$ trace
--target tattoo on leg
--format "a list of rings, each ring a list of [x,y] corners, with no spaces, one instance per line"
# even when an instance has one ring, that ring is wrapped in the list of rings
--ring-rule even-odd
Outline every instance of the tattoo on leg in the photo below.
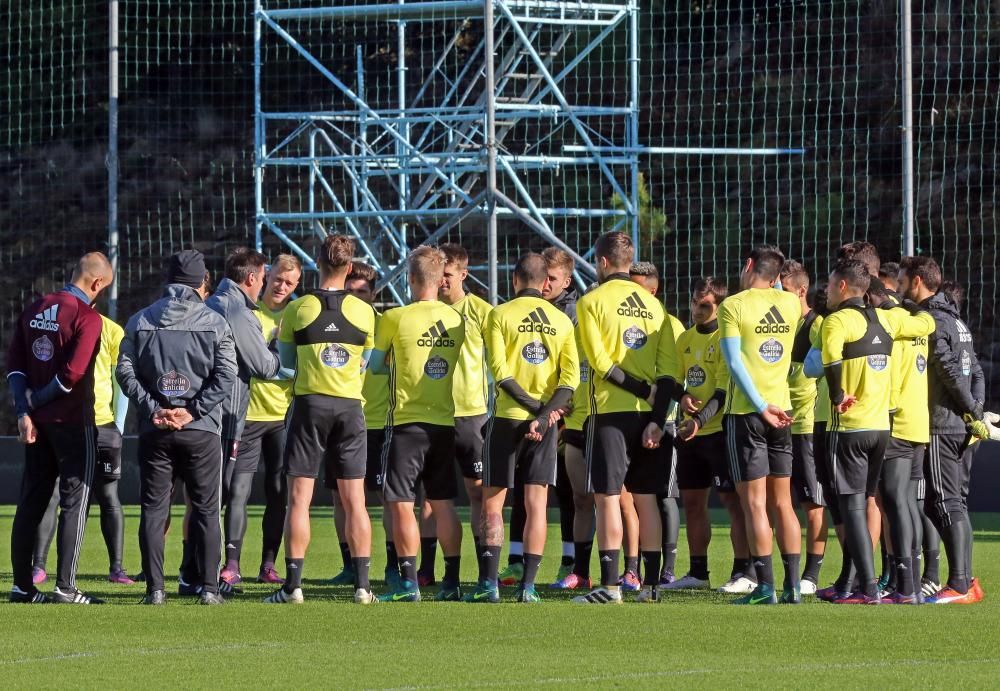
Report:
[[[494,545],[500,545],[503,543],[504,529],[502,517],[500,513],[493,513],[485,514],[484,512],[482,531],[485,544]]]

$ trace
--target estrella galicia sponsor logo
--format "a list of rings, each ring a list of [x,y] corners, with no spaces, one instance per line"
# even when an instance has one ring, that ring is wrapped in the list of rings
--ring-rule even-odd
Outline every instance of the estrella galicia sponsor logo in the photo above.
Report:
[[[693,365],[687,370],[686,377],[689,386],[694,387],[702,386],[706,380],[706,371],[697,365]]]
[[[785,321],[776,306],[772,305],[763,318],[760,319],[759,324],[755,329],[755,333],[760,334],[778,334],[790,332],[790,327]]]
[[[427,360],[424,366],[424,371],[427,376],[434,380],[439,380],[445,377],[449,371],[449,362],[440,356],[434,355]]]
[[[867,360],[869,367],[876,371],[882,371],[888,366],[888,355],[879,353],[867,355]]]
[[[654,315],[651,311],[647,309],[638,293],[634,291],[628,298],[620,303],[617,313],[619,316],[633,317],[645,319],[653,319]]]
[[[623,342],[629,349],[636,350],[641,349],[646,343],[649,336],[637,326],[634,325],[626,329],[623,335]]]
[[[417,341],[417,345],[423,347],[454,347],[455,343],[454,339],[450,337],[442,321],[438,320],[435,324],[425,331]]]
[[[525,361],[533,365],[538,365],[548,359],[549,353],[545,345],[539,341],[533,341],[522,348],[521,354]]]
[[[58,309],[59,305],[52,305],[36,315],[29,323],[30,328],[46,331],[55,332],[59,330],[59,325],[57,321]]]
[[[51,360],[54,354],[54,344],[45,334],[32,342],[32,352],[35,358],[44,362]]]
[[[971,354],[967,351],[963,349],[960,358],[960,365],[964,376],[970,376],[972,367],[971,358]]]
[[[190,378],[183,374],[172,370],[158,377],[157,384],[157,390],[163,395],[169,398],[182,396],[190,390],[191,386]]]
[[[926,369],[927,365],[927,361],[923,354],[918,354],[916,357],[916,368],[919,373],[924,373]]]
[[[333,368],[340,368],[346,365],[350,359],[350,355],[348,351],[339,344],[330,344],[320,352],[320,357],[321,361],[325,366]]]
[[[588,361],[582,360],[580,364],[580,380],[581,384],[590,382],[589,381],[590,370]]]
[[[550,321],[542,308],[538,307],[526,316],[518,327],[518,332],[523,333],[540,333],[548,335],[557,335],[556,329],[552,327]]]
[[[961,320],[957,319],[955,321],[956,329],[959,338],[959,342],[972,342],[972,336],[967,326]]]
[[[781,343],[775,339],[771,338],[761,344],[758,350],[760,356],[765,362],[773,364],[781,359],[784,353],[784,349]]]

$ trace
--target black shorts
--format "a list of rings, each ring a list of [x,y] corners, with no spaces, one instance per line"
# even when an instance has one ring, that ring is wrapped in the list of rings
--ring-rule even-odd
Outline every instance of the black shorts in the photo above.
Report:
[[[585,423],[586,445],[586,456],[588,464],[589,491],[600,494],[619,495],[623,487],[636,494],[662,494],[670,484],[670,471],[672,463],[672,446],[667,436],[658,449],[647,449],[642,444],[642,434],[651,419],[651,413],[617,412],[590,415]]]
[[[518,476],[524,485],[556,485],[558,428],[550,425],[541,442],[530,441],[524,437],[532,421],[515,420],[503,418],[493,418],[487,426],[485,445],[483,480],[485,486],[512,489]]]
[[[581,430],[573,430],[564,428],[561,432],[561,439],[564,445],[574,446],[579,449],[584,449],[586,445],[584,432]]]
[[[799,503],[807,502],[819,506],[825,506],[823,487],[817,476],[816,447],[813,434],[791,434],[793,458],[792,481]]]
[[[828,470],[834,492],[838,495],[864,494],[869,497],[875,496],[881,474],[881,469],[889,436],[889,431],[827,432],[830,466]]]
[[[478,480],[483,478],[484,434],[484,429],[487,423],[487,414],[462,417],[455,417],[455,440],[456,460],[464,478]]]
[[[266,445],[269,449],[275,446],[275,440],[280,438],[282,447],[285,430],[285,423],[282,419],[277,421],[250,421],[246,422],[241,440],[238,442],[234,473],[253,473],[257,471]]]
[[[953,513],[967,512],[967,500],[973,459],[976,446],[968,444],[968,435],[960,434],[932,434],[924,465],[924,473],[926,481],[925,513],[937,523],[944,526],[951,525]]]
[[[908,462],[910,466],[910,481],[919,481],[923,479],[923,464],[926,445],[897,438],[891,436],[887,444],[884,456],[884,463],[895,461]]]
[[[768,476],[779,477],[791,477],[793,464],[792,459],[791,432],[789,428],[776,429],[767,424],[758,413],[749,414],[729,414],[723,416],[723,426],[726,442],[730,473],[734,483],[754,481]]]
[[[455,446],[455,427],[420,423],[409,423],[389,428],[383,456],[384,497],[386,501],[405,502],[415,502],[418,483],[422,482],[427,500],[453,500],[457,494],[457,482],[454,470]]]
[[[367,429],[367,464],[365,480],[366,489],[371,492],[382,492],[384,480],[382,461],[387,433],[385,428]]]
[[[289,477],[318,478],[321,467],[325,469],[326,477],[343,480],[364,479],[366,470],[367,452],[367,434],[361,401],[352,399],[313,394],[294,397],[289,415],[284,454],[284,468]]]
[[[121,479],[122,436],[113,422],[97,427],[97,465],[95,471],[97,476],[109,481]]]
[[[735,487],[730,476],[725,443],[725,435],[721,432],[702,436],[698,436],[687,442],[677,440],[676,445],[678,459],[677,464],[677,479],[680,490],[707,489],[714,486],[719,492],[735,492]]]

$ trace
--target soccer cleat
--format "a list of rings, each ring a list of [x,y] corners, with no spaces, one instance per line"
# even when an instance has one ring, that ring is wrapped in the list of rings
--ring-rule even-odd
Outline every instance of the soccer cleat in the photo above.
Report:
[[[124,569],[119,568],[110,572],[108,577],[108,581],[115,584],[126,585],[131,585],[135,584],[135,581],[129,577]]]
[[[835,583],[833,585],[816,590],[815,594],[816,598],[822,601],[831,602],[841,597],[851,596],[849,591],[843,591],[839,590]]]
[[[614,604],[618,605],[622,604],[622,596],[620,590],[616,589],[612,589],[601,586],[584,595],[579,596],[572,598],[572,602],[580,604]]]
[[[205,591],[201,593],[199,604],[207,606],[213,606],[225,604],[225,598],[219,593],[213,593]]]
[[[196,585],[188,583],[182,577],[178,576],[178,594],[181,596],[199,596],[202,591],[202,585]]]
[[[434,596],[434,601],[443,602],[457,602],[462,600],[462,592],[460,586],[450,587],[445,587],[444,584]]]
[[[527,586],[519,586],[515,595],[515,601],[525,603],[537,603],[542,601],[533,584]]]
[[[500,586],[509,587],[515,586],[522,580],[524,571],[523,563],[513,563],[507,565],[500,573],[498,577],[498,582]]]
[[[345,568],[335,576],[328,580],[328,584],[334,586],[346,586],[354,584],[355,575],[353,569]]]
[[[809,579],[802,579],[800,582],[800,591],[801,595],[815,595],[817,591],[817,584]]]
[[[879,578],[877,582],[877,587],[879,592],[881,593],[884,591],[889,592],[888,587],[890,579],[890,573],[883,573]]]
[[[152,605],[157,606],[166,604],[166,596],[164,590],[157,590],[146,594],[146,595],[142,600],[140,604],[145,605]]]
[[[489,603],[494,604],[500,602],[499,590],[497,586],[489,581],[486,580],[479,583],[474,590],[464,595],[463,601],[469,603]]]
[[[89,596],[77,589],[70,590],[65,592],[56,587],[50,596],[52,602],[59,604],[90,605],[95,605],[104,604],[104,601],[95,597]]]
[[[395,568],[385,569],[384,575],[384,579],[388,592],[399,590],[401,585],[401,577],[398,569]]]
[[[421,594],[416,583],[408,580],[400,580],[399,588],[385,594],[378,596],[379,602],[419,602],[421,599]]]
[[[561,564],[558,570],[555,581],[549,586],[552,588],[559,588],[558,584],[568,577],[574,570],[574,564]]]
[[[694,576],[689,573],[677,580],[661,587],[665,590],[698,589],[710,589],[710,583],[708,579],[700,579]]]
[[[970,587],[970,592],[972,592],[976,603],[984,599],[985,595],[984,591],[978,578],[974,577],[971,582]]]
[[[833,599],[829,600],[832,604],[845,605],[876,605],[881,604],[882,600],[878,595],[874,596],[870,596],[861,591],[856,591],[851,593],[838,593]]]
[[[636,598],[636,603],[655,603],[659,602],[659,588],[656,586],[650,586],[646,585],[641,589]]]
[[[262,566],[257,577],[257,582],[260,583],[281,585],[284,583],[284,579],[280,576],[273,566]]]
[[[622,590],[632,592],[640,590],[642,584],[638,576],[635,572],[630,570],[625,572],[625,574],[619,579],[618,584]]]
[[[277,590],[262,600],[263,604],[302,604],[304,600],[303,594],[301,588],[295,588],[290,594],[282,587]]]
[[[790,589],[786,588],[783,591],[779,599],[779,604],[801,604],[802,601],[801,588],[794,588]]]
[[[47,573],[44,568],[37,567],[33,567],[32,572],[32,581],[33,585],[40,585],[46,583],[49,579]]]
[[[223,570],[220,575],[218,584],[219,594],[225,597],[230,597],[237,594],[242,594],[243,590],[241,586],[242,582],[241,574],[237,572],[229,570]]]
[[[9,596],[10,603],[25,604],[45,604],[51,602],[50,598],[43,593],[32,587],[30,591],[25,591],[14,585]]]
[[[925,599],[935,596],[942,588],[941,584],[926,578],[922,578],[920,587],[921,593]]]
[[[562,579],[549,586],[554,589],[561,589],[572,590],[580,588],[589,590],[592,586],[590,578],[583,578],[574,573],[570,573]]]
[[[773,586],[765,583],[759,583],[752,592],[744,596],[733,601],[732,604],[737,605],[770,605],[777,604],[778,600]]]
[[[355,590],[353,598],[355,603],[365,605],[378,603],[379,601],[372,591],[361,588]]]
[[[661,572],[658,585],[661,587],[664,587],[671,584],[677,580],[675,574],[671,571],[667,569],[663,569]]]
[[[948,604],[973,604],[977,601],[971,588],[965,593],[961,593],[950,587],[946,587],[933,596],[926,600],[926,604],[937,604],[941,605]]]
[[[437,583],[433,573],[426,573],[418,571],[417,576],[417,582],[419,587],[429,587],[434,585]]]
[[[145,583],[146,581],[145,573],[143,571],[139,571],[132,579],[137,583]]]
[[[882,598],[883,604],[910,605],[917,604],[917,597],[913,594],[908,595],[901,593],[898,591],[894,591],[887,596]]]
[[[756,588],[757,584],[756,582],[742,574],[737,574],[719,588],[717,592],[729,594],[749,594]]]

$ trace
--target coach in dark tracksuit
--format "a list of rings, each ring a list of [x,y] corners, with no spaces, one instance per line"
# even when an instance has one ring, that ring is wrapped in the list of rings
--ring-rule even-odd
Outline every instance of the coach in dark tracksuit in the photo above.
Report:
[[[192,507],[192,523],[201,537],[196,546],[202,579],[201,604],[221,604],[218,589],[221,535],[219,522],[222,451],[220,438],[223,403],[230,394],[238,373],[232,334],[226,321],[204,304],[207,279],[203,255],[195,250],[186,250],[170,257],[166,291],[161,299],[132,316],[127,323],[116,374],[123,391],[136,404],[139,415],[139,451],[141,499],[140,545],[147,586],[146,604],[161,604],[165,601],[163,568],[164,531],[169,513],[173,478],[182,478]]]

